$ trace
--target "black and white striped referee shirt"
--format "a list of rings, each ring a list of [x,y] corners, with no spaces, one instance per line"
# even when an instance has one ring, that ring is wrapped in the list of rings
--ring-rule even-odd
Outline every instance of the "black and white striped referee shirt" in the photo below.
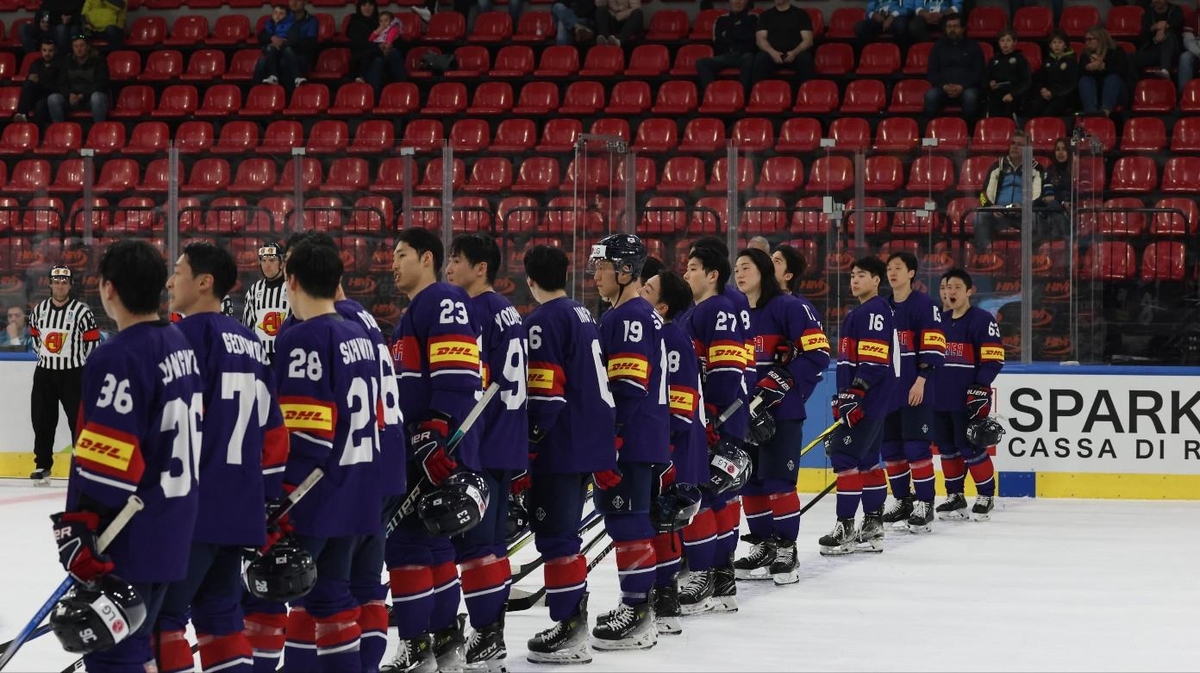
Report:
[[[29,317],[30,331],[38,357],[38,366],[52,370],[65,370],[83,367],[88,356],[100,342],[100,334],[93,312],[87,304],[73,298],[61,306],[55,305],[52,299],[46,299],[35,307]]]
[[[245,296],[245,305],[242,323],[254,333],[264,345],[268,353],[273,354],[275,337],[289,312],[289,306],[283,274],[274,280],[261,279],[252,284]]]

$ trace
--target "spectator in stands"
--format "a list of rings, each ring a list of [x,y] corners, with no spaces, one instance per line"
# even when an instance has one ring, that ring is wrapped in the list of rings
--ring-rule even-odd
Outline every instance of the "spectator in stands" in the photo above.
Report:
[[[28,350],[32,350],[32,340],[25,310],[19,306],[12,306],[7,311],[7,321],[3,344],[10,347],[16,346]]]
[[[737,68],[747,97],[750,93],[752,72],[755,56],[759,50],[756,44],[757,17],[751,13],[749,0],[730,0],[730,12],[718,18],[714,26],[713,41],[714,57],[699,59],[696,63],[701,93],[715,78],[718,71],[728,68]]]
[[[55,92],[50,94],[47,99],[48,114],[53,123],[65,122],[67,111],[88,108],[94,122],[106,120],[109,103],[109,79],[106,59],[92,48],[88,36],[84,34],[78,34],[72,39],[71,52],[55,70],[56,76]]]
[[[1009,153],[995,164],[986,175],[980,201],[984,209],[977,212],[974,232],[976,249],[981,252],[990,245],[996,233],[1004,229],[1021,229],[1021,209],[1024,193],[1023,152],[1030,141],[1025,131],[1015,130],[1010,138]],[[1031,198],[1037,203],[1043,196],[1044,176],[1034,161],[1031,179]],[[1035,218],[1042,222],[1042,214],[1036,214]]]
[[[750,239],[747,245],[748,248],[757,249],[761,250],[767,254],[771,254],[770,244],[767,238],[760,235],[756,235]]]
[[[306,76],[313,63],[317,48],[318,28],[317,19],[306,11],[306,0],[288,0],[288,7],[274,6],[271,16],[258,36],[259,43],[264,46],[263,53],[255,67],[254,80],[267,83],[277,83],[282,80],[285,87],[295,88],[306,81]]]
[[[909,38],[912,43],[923,42],[929,39],[931,31],[939,28],[945,17],[953,14],[964,15],[962,0],[908,0],[912,5],[912,16],[908,23]]]
[[[1142,17],[1141,43],[1138,50],[1132,55],[1133,66],[1137,72],[1147,69],[1154,69],[1154,75],[1164,78],[1170,78],[1170,71],[1179,59],[1181,50],[1184,19],[1182,7],[1164,0],[1152,0],[1149,6],[1145,8]]]
[[[1051,36],[1048,53],[1042,66],[1034,78],[1034,83],[1027,97],[1025,111],[1026,117],[1049,116],[1064,116],[1072,113],[1078,109],[1078,87],[1080,78],[1079,61],[1072,49],[1065,33],[1056,29]]]
[[[775,0],[774,5],[759,16],[755,39],[760,50],[754,60],[752,81],[756,82],[771,78],[777,69],[792,67],[795,71],[798,81],[803,81],[811,77],[813,66],[814,33],[810,18],[803,9],[793,6],[790,0]]]
[[[988,116],[1013,118],[1016,122],[1016,115],[1024,95],[1029,89],[1032,82],[1029,65],[1023,53],[1016,49],[1017,37],[1016,32],[1010,28],[1006,28],[1000,32],[997,43],[999,50],[987,64],[984,77]]]
[[[47,37],[41,46],[41,58],[31,64],[26,80],[22,83],[19,101],[12,121],[25,122],[31,114],[36,121],[45,122],[47,115],[46,99],[54,90],[58,77],[56,70],[59,66],[58,51],[54,42]]]
[[[1072,207],[1072,175],[1070,141],[1066,138],[1058,138],[1055,142],[1050,166],[1046,169],[1042,196],[1036,205],[1049,215],[1059,215],[1064,222]]]
[[[1079,92],[1082,110],[1086,114],[1102,114],[1107,117],[1126,97],[1132,73],[1125,51],[1117,46],[1104,26],[1097,25],[1085,32],[1085,49],[1080,60],[1082,71],[1079,83]]]
[[[974,120],[977,113],[984,68],[983,53],[978,43],[964,36],[963,17],[956,13],[945,15],[943,22],[943,37],[934,44],[929,56],[927,77],[933,86],[925,93],[924,109],[927,114],[937,115],[947,103],[956,103],[961,105],[964,118]]]
[[[875,41],[883,34],[892,35],[897,41],[904,42],[908,37],[908,22],[913,8],[910,5],[911,0],[867,0],[866,18],[856,23],[854,31],[861,46]]]
[[[556,45],[566,45],[571,43],[584,44],[590,43],[595,37],[595,33],[590,26],[596,16],[596,7],[595,0],[561,0],[552,6],[551,12],[556,22]]]
[[[107,44],[109,49],[120,49],[124,44],[124,33],[127,11],[126,0],[85,0],[81,11],[83,32],[93,38],[102,38]]]
[[[1200,33],[1200,12],[1193,12],[1185,16],[1185,23],[1182,34],[1182,54],[1178,68],[1178,90],[1181,94],[1186,85],[1194,76],[1197,64],[1200,60],[1200,42],[1197,38],[1197,33]]]
[[[643,33],[644,13],[641,7],[641,0],[595,0],[596,14],[596,43],[601,44],[610,44],[618,46],[628,43]]]
[[[48,38],[53,40],[60,53],[64,53],[68,50],[75,27],[79,22],[79,14],[82,7],[82,0],[43,0],[41,5],[32,22],[21,26],[20,37],[24,53],[33,53],[39,51],[42,41]]]
[[[351,16],[346,32],[351,52],[350,70],[356,81],[370,83],[377,98],[383,90],[385,71],[393,81],[402,81],[405,75],[404,54],[398,47],[402,43],[399,22],[390,12],[377,12],[376,0],[360,0],[355,11]]]

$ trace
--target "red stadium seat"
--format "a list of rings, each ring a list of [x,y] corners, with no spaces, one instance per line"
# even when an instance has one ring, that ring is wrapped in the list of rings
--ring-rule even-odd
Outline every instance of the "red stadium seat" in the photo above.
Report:
[[[799,88],[793,112],[808,115],[817,115],[828,114],[839,106],[839,95],[837,83],[831,80],[806,80]]]
[[[674,193],[679,192],[688,193],[704,187],[705,172],[703,160],[693,157],[672,157],[664,165],[657,189],[660,192]]]
[[[723,223],[728,213],[728,202],[726,197],[722,196],[718,197],[709,196],[700,198],[695,202],[688,225],[688,232],[694,234],[714,234],[723,229]],[[683,258],[686,254],[688,241],[679,242],[685,245],[682,256],[677,254],[677,258]]]
[[[454,50],[455,64],[453,69],[443,74],[446,78],[473,79],[479,77],[491,70],[490,56],[486,47],[473,45],[459,47]]]
[[[490,129],[487,121],[482,119],[463,119],[454,123],[449,133],[449,142],[456,152],[475,153],[486,150],[490,142]]]
[[[549,82],[529,82],[522,87],[516,106],[512,109],[512,114],[523,115],[543,115],[557,110],[560,104],[558,87]]]
[[[854,29],[856,22],[865,19],[865,10],[860,7],[839,7],[833,10],[825,37],[831,40],[850,40],[856,37]]]
[[[151,52],[147,58],[144,69],[138,79],[142,81],[170,81],[179,79],[183,69],[183,58],[182,53],[176,50],[157,50]]]
[[[625,68],[625,60],[624,53],[621,47],[613,45],[597,45],[588,50],[582,67],[577,74],[581,77],[613,77],[623,72]]]
[[[740,82],[728,80],[717,80],[709,84],[704,93],[702,102],[698,110],[699,114],[712,115],[723,115],[740,113],[744,105],[744,90]]]
[[[711,153],[725,146],[725,128],[722,120],[705,117],[690,119],[685,127],[678,151],[684,152]]]
[[[132,48],[151,48],[163,42],[167,32],[165,19],[160,16],[141,16],[134,19],[127,31],[126,46]]]
[[[549,153],[565,152],[571,150],[575,145],[577,139],[583,133],[582,124],[578,119],[556,117],[547,121],[543,127],[541,139],[534,151]]]
[[[901,63],[900,49],[896,44],[888,42],[877,42],[865,45],[860,55],[860,61],[854,73],[859,76],[890,76],[900,69]]]
[[[321,162],[315,158],[303,157],[294,157],[287,160],[279,174],[279,182],[274,186],[275,191],[283,191],[290,192],[295,190],[297,180],[302,191],[307,191],[319,188],[323,181],[323,174]]]
[[[368,164],[367,159],[343,157],[334,160],[330,167],[328,175],[321,189],[326,192],[358,192],[367,190],[370,181]]]
[[[812,7],[804,7],[805,11],[809,16],[810,23],[812,28],[814,39],[819,40],[824,36],[826,28],[824,20],[824,16],[820,8]]]
[[[927,192],[931,197],[949,191],[955,184],[954,165],[950,158],[943,156],[921,156],[916,158],[909,169],[907,190],[914,192]]]
[[[633,188],[635,192],[640,193],[653,190],[657,182],[657,169],[654,159],[644,156],[636,156],[633,160]],[[630,155],[626,155],[618,161],[614,171],[612,182],[614,189],[620,192],[624,192],[628,184]]]
[[[394,208],[391,200],[385,197],[368,195],[360,197],[355,201],[351,218],[346,227],[346,231],[371,232],[382,232],[390,230],[395,218]]]
[[[116,82],[130,81],[138,78],[142,70],[142,61],[141,56],[137,51],[111,51],[106,58],[110,80]]]
[[[926,126],[924,137],[936,139],[938,143],[932,150],[939,152],[956,152],[967,149],[970,141],[971,135],[966,123],[961,117],[939,117],[930,120]]]
[[[5,126],[0,137],[0,155],[10,156],[30,154],[38,145],[39,135],[38,127],[35,123],[22,122],[14,122]]]
[[[537,131],[536,124],[530,119],[506,119],[501,121],[497,127],[495,136],[491,142],[490,149],[494,152],[509,152],[524,153],[533,149],[537,140]]]
[[[467,109],[468,95],[467,88],[462,83],[441,82],[436,84],[431,88],[425,105],[422,112],[428,115],[454,115],[463,113]]]
[[[430,160],[425,166],[420,183],[415,187],[416,191],[427,193],[441,193],[443,189],[443,160],[439,157]],[[454,191],[461,190],[465,182],[465,165],[462,159],[455,158],[451,168],[451,186]]]
[[[155,229],[161,230],[162,222],[162,215],[152,198],[133,196],[122,198],[118,203],[108,233],[126,233],[131,234],[149,232]]]
[[[123,150],[126,144],[126,137],[125,128],[122,123],[106,121],[95,123],[89,131],[87,138],[84,144],[84,148],[92,150],[98,154],[106,154]]]
[[[1118,159],[1113,167],[1109,189],[1114,192],[1123,193],[1148,193],[1154,190],[1158,183],[1156,166],[1153,159],[1142,156],[1125,156]]]
[[[501,115],[508,113],[512,109],[514,99],[512,87],[508,82],[502,82],[486,81],[474,87],[474,97],[465,114],[478,116]]]
[[[335,116],[358,116],[366,114],[371,110],[374,104],[374,92],[369,84],[357,82],[350,82],[339,87],[335,95],[333,106],[327,110],[327,114]]]
[[[459,43],[466,33],[466,19],[462,14],[451,12],[440,12],[432,16],[427,26],[423,40],[430,43]]]
[[[611,90],[609,104],[605,109],[605,114],[626,115],[638,115],[643,114],[649,110],[652,99],[649,84],[641,80],[623,80],[616,83]]]
[[[259,144],[259,128],[255,122],[240,120],[233,120],[222,125],[219,137],[211,150],[214,154],[228,154],[239,155],[256,151]]]
[[[284,108],[286,96],[283,87],[277,84],[257,84],[251,88],[246,98],[245,104],[241,112],[241,116],[256,117],[275,117],[281,114]]]
[[[1030,142],[1036,151],[1052,151],[1056,140],[1068,137],[1067,129],[1062,119],[1058,117],[1038,117],[1027,120],[1024,131],[1029,135]]]
[[[164,46],[175,47],[192,47],[206,40],[209,33],[209,27],[207,18],[201,15],[186,15],[177,17],[171,27],[169,36],[163,42]]]
[[[256,49],[243,49],[235,52],[229,62],[229,66],[222,79],[228,82],[249,82],[252,78],[257,62],[261,55],[261,51]]]
[[[655,114],[680,115],[688,115],[696,110],[698,97],[696,86],[693,82],[682,80],[669,80],[659,87],[655,104],[650,111]]]
[[[204,121],[185,121],[179,125],[176,131],[175,145],[181,154],[196,154],[209,151],[213,143],[213,131],[211,123]]]
[[[1117,145],[1117,136],[1114,121],[1107,117],[1076,117],[1076,127],[1082,127],[1086,133],[1101,141],[1102,149],[1106,152],[1110,151]]]
[[[779,114],[788,109],[792,102],[791,86],[788,82],[780,80],[762,80],[754,84],[750,94],[750,98],[745,109],[745,114]]]
[[[1168,159],[1163,169],[1162,183],[1160,189],[1165,193],[1180,193],[1194,195],[1200,195],[1200,157],[1172,157]]]
[[[734,124],[732,131],[732,139],[735,146],[744,151],[755,152],[767,151],[774,148],[775,141],[773,125],[769,119],[751,117],[738,119]]]
[[[248,17],[241,14],[233,13],[229,14],[223,14],[217,17],[212,29],[212,35],[205,40],[206,45],[214,47],[234,47],[243,45],[249,42],[251,25]]]
[[[513,29],[513,21],[508,12],[494,11],[480,13],[476,18],[475,24],[467,40],[471,44],[497,44],[507,42],[512,35]]]
[[[835,142],[834,148],[838,151],[847,152],[853,152],[864,150],[871,144],[871,131],[869,121],[860,117],[841,117],[834,120],[829,126],[828,137]]]
[[[1099,223],[1099,233],[1106,236],[1139,236],[1146,230],[1147,220],[1147,213],[1137,211],[1146,207],[1140,198],[1124,197],[1109,199],[1103,202],[1103,207],[1105,211],[1100,214]]]
[[[306,152],[310,154],[331,154],[344,152],[349,142],[349,130],[346,122],[339,120],[326,120],[317,121],[309,130],[306,148]]]
[[[773,235],[787,229],[790,211],[783,198],[771,196],[772,197],[754,197],[747,200],[741,211],[741,222],[739,228],[741,232],[750,235]]]
[[[681,10],[670,10],[658,9],[651,15],[647,32],[643,38],[648,42],[673,42],[687,39],[689,31],[689,21],[688,14]]]
[[[453,234],[478,231],[490,231],[493,227],[492,210],[486,198],[477,196],[460,196],[453,199],[452,206],[451,228]]]
[[[996,157],[986,156],[973,156],[967,158],[961,165],[957,188],[961,192],[974,194],[977,202],[979,193],[982,189],[984,180],[988,171],[996,161]]]
[[[543,43],[553,38],[555,33],[554,17],[548,12],[539,12],[525,10],[518,21],[516,33],[512,37],[512,42],[523,43]]]
[[[181,118],[191,116],[198,107],[198,93],[196,87],[189,85],[169,85],[163,91],[157,107],[151,113],[151,117],[172,118]]]
[[[676,53],[674,62],[669,74],[673,77],[691,77],[697,74],[695,64],[698,59],[711,57],[713,53],[712,47],[707,44],[687,44],[680,47]]]
[[[444,144],[445,134],[443,125],[441,121],[428,119],[415,119],[405,127],[400,146],[413,148],[419,151],[430,151],[439,150]]]
[[[628,121],[624,119],[614,118],[600,118],[593,123],[588,132],[589,134],[599,136],[605,136],[622,140],[628,142],[632,138],[630,126]]]
[[[931,86],[928,81],[916,79],[905,79],[896,83],[892,90],[891,102],[888,107],[888,112],[895,114],[919,113],[924,111],[924,95]]]
[[[880,233],[886,229],[888,217],[887,213],[878,211],[886,205],[880,197],[866,197],[860,205],[856,199],[851,199],[846,203],[847,219],[847,228],[851,231],[857,231],[858,219],[863,218],[864,232],[868,235],[874,235]]]
[[[306,83],[299,86],[293,91],[289,106],[282,111],[285,116],[298,117],[314,116],[321,114],[329,108],[330,100],[328,87],[324,84],[314,83]]]
[[[405,186],[415,180],[419,174],[412,157],[391,157],[383,160],[379,165],[375,182],[369,187],[372,192],[390,192],[399,193],[405,191]],[[406,163],[412,176],[407,183],[404,176]]]
[[[775,156],[767,159],[762,165],[760,175],[756,187],[757,191],[790,193],[800,189],[803,185],[804,168],[799,158],[784,156]]]
[[[988,117],[979,120],[976,124],[971,144],[971,152],[1007,152],[1010,138],[1016,126],[1011,118],[1003,117]]]
[[[678,197],[656,196],[649,199],[641,210],[641,219],[638,225],[638,231],[647,234],[657,236],[678,234],[684,230],[687,224],[687,207],[685,201]],[[647,240],[659,241],[655,238]]]
[[[887,97],[883,82],[876,79],[856,79],[847,85],[841,107],[841,112],[848,114],[857,114],[872,115],[880,113],[887,104]]]
[[[34,153],[40,155],[53,155],[60,156],[78,151],[82,143],[82,130],[79,124],[72,122],[51,123],[47,128],[42,138],[41,145],[36,148]]]
[[[823,196],[801,198],[796,202],[789,227],[789,231],[794,234],[815,235],[829,233],[831,229],[829,219],[822,211]]]
[[[147,85],[130,85],[122,88],[116,99],[116,103],[109,116],[117,119],[149,117],[155,102],[153,89]]]
[[[896,202],[895,207],[902,210],[893,214],[890,230],[894,236],[929,236],[932,232],[941,230],[940,215],[936,209],[926,210],[927,198],[922,196],[903,198]]]
[[[517,178],[512,187],[513,191],[521,193],[547,193],[553,190],[560,183],[559,168],[557,160],[546,157],[531,157],[524,160],[519,167]]]
[[[754,162],[749,157],[739,157],[735,163],[733,180],[735,191],[748,191],[754,186],[755,172]],[[705,188],[711,193],[726,193],[729,187],[730,178],[728,174],[727,157],[720,157],[713,163],[708,184]]]
[[[526,77],[534,70],[534,55],[531,47],[520,45],[509,45],[501,48],[497,55],[489,73],[489,77]]]
[[[907,76],[926,76],[928,69],[928,61],[933,43],[929,42],[913,43],[907,51],[905,63],[902,73]]]
[[[626,77],[647,78],[654,78],[662,76],[670,67],[670,58],[667,48],[662,45],[652,45],[648,44],[635,47],[630,57],[628,65],[624,73]]]
[[[854,67],[854,50],[849,44],[837,43],[825,43],[818,46],[815,53],[815,74],[820,77],[841,77],[850,74]]]
[[[1023,41],[1016,44],[1016,49],[1024,55],[1030,67],[1031,73],[1036,74],[1044,62],[1042,50],[1038,43]]]
[[[1118,281],[1128,280],[1132,278],[1137,268],[1136,258],[1132,247],[1129,243],[1121,241],[1103,241],[1089,248],[1085,255],[1081,275],[1085,280]]]
[[[716,20],[727,13],[721,9],[701,9],[697,15],[688,39],[693,42],[711,42],[714,37]]]
[[[639,152],[661,153],[674,151],[678,144],[678,135],[676,121],[672,119],[651,118],[643,120],[639,125],[634,140],[634,149]]]
[[[167,158],[151,160],[143,171],[141,182],[138,186],[137,191],[141,192],[164,193],[168,192],[170,181],[170,168]]]
[[[1018,8],[1013,18],[1012,25],[1019,38],[1030,40],[1047,40],[1054,26],[1053,15],[1049,7],[1040,6],[1027,6]]]
[[[155,121],[138,122],[131,132],[128,144],[123,151],[127,154],[139,155],[144,154],[154,154],[166,151],[170,141],[170,133],[166,123]]]
[[[1100,13],[1096,6],[1090,5],[1072,5],[1064,7],[1059,22],[1059,26],[1071,39],[1082,39],[1088,29],[1102,22]]]
[[[335,82],[344,78],[348,75],[350,67],[350,53],[348,49],[339,47],[325,48],[320,52],[314,65],[308,76],[309,79],[322,82]]]
[[[534,72],[535,77],[542,78],[563,78],[575,76],[579,69],[579,55],[575,47],[555,45],[545,49],[542,53],[538,68]]]
[[[290,155],[293,148],[304,147],[304,137],[303,128],[300,122],[292,120],[278,120],[270,123],[266,128],[263,134],[261,143],[257,150],[258,154],[281,154]]]
[[[998,7],[974,7],[968,16],[966,28],[967,36],[973,39],[990,41],[995,39],[999,32],[1009,24],[1005,11]]]
[[[380,95],[379,100],[373,111],[376,116],[402,116],[410,114],[420,107],[419,96],[416,86],[410,82],[393,82],[385,85]]]
[[[1187,279],[1186,247],[1184,243],[1171,241],[1158,241],[1147,246],[1143,252],[1141,278],[1143,282],[1180,281]]]
[[[854,169],[852,160],[843,156],[824,156],[815,160],[812,165],[808,182],[808,191],[813,192],[838,192],[847,190],[853,187],[854,181]]]
[[[1139,5],[1111,6],[1105,16],[1105,27],[1115,40],[1122,40],[1135,39],[1140,36],[1142,28],[1142,16],[1144,12],[1143,8]]]
[[[1132,102],[1132,110],[1136,113],[1165,113],[1174,111],[1177,98],[1174,84],[1170,80],[1158,79],[1143,79],[1138,82],[1134,90]],[[1129,7],[1119,7],[1124,10]]]
[[[208,87],[205,91],[203,103],[195,112],[196,117],[225,117],[240,112],[242,105],[241,91],[238,86],[231,84],[217,84]]]
[[[181,188],[184,193],[209,193],[223,190],[228,186],[230,178],[230,170],[228,162],[221,158],[203,158],[192,164],[187,180]]]
[[[775,148],[777,152],[796,153],[806,154],[816,151],[823,136],[823,131],[818,120],[808,117],[792,117],[783,122]]]
[[[1120,152],[1159,152],[1165,148],[1167,142],[1165,125],[1160,117],[1136,117],[1127,120],[1123,127],[1120,148]],[[1200,123],[1200,118],[1190,118],[1195,119]],[[1185,121],[1189,118],[1184,118],[1180,121]]]
[[[572,116],[591,116],[596,114],[605,104],[606,97],[604,87],[599,82],[591,81],[577,81],[569,84],[564,95],[563,106],[558,110],[560,114]]]
[[[1150,230],[1153,235],[1178,236],[1194,235],[1197,231],[1197,224],[1200,219],[1200,209],[1194,199],[1181,197],[1166,197],[1155,203],[1154,208],[1172,210],[1168,212],[1154,213]]]
[[[83,188],[84,172],[84,166],[81,159],[68,159],[59,164],[54,180],[46,189],[51,193],[75,194],[81,192]],[[14,186],[10,184],[8,189],[13,190]],[[17,171],[14,171],[14,179]]]
[[[187,68],[180,78],[184,81],[208,82],[223,76],[226,70],[226,59],[223,52],[210,49],[196,51],[189,57]]]
[[[878,124],[872,149],[876,151],[893,152],[909,152],[920,146],[920,132],[914,119],[907,117],[886,117]]]
[[[891,193],[900,190],[904,184],[904,168],[899,158],[892,155],[868,156],[865,166],[865,191],[873,193]],[[919,162],[927,157],[918,157],[916,162]],[[918,165],[914,163],[914,169]]]
[[[395,145],[394,130],[391,122],[384,120],[368,120],[357,123],[353,140],[346,150],[352,154],[375,154],[389,152]]]

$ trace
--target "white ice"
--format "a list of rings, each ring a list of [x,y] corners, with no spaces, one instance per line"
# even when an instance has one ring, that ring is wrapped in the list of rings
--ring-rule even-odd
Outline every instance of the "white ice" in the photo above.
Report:
[[[832,527],[834,498],[829,495],[803,517],[799,546],[800,584],[776,589],[770,582],[739,583],[739,614],[685,617],[683,635],[660,637],[657,647],[645,652],[595,653],[591,666],[561,667],[570,671],[893,670],[930,671],[980,670],[1061,671],[1200,670],[1200,583],[1197,578],[1200,538],[1194,534],[1200,502],[1171,502],[1017,499],[1002,501],[990,522],[938,522],[930,535],[889,534],[883,554],[825,558],[817,554],[816,539]],[[65,491],[59,485],[39,489],[11,480],[0,484],[0,529],[5,537],[0,559],[0,642],[14,637],[63,577],[51,538],[48,515],[61,507]],[[525,640],[550,623],[544,607],[508,615],[509,671],[555,671],[525,661]],[[55,673],[76,659],[61,651],[52,635],[28,643],[7,667],[9,671]],[[590,577],[592,619],[617,604],[616,573],[611,553]],[[538,571],[521,585],[533,589],[542,581]]]

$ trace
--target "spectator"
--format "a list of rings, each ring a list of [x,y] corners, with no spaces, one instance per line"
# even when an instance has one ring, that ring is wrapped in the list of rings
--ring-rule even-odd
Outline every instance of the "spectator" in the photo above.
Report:
[[[82,17],[82,31],[94,39],[98,37],[104,39],[110,49],[120,49],[124,44],[124,31],[127,11],[126,0],[85,0],[81,11]]]
[[[351,51],[351,72],[355,74],[356,81],[370,83],[377,97],[382,93],[385,71],[393,81],[402,81],[405,77],[404,53],[398,47],[403,41],[398,20],[390,12],[378,12],[374,0],[360,0],[356,12],[352,15],[346,32]]]
[[[951,14],[964,15],[962,0],[908,0],[912,5],[912,15],[908,23],[909,40],[914,43],[928,41],[932,30],[939,28],[944,19]]]
[[[1179,59],[1181,49],[1184,18],[1182,8],[1165,0],[1153,0],[1145,9],[1142,16],[1141,46],[1132,56],[1132,62],[1136,72],[1153,68],[1157,77],[1169,78],[1171,70]]]
[[[39,52],[41,41],[48,37],[54,41],[60,53],[65,53],[69,50],[71,39],[80,23],[80,14],[84,0],[43,0],[34,21],[22,27],[20,31],[21,42],[25,53]]]
[[[861,45],[876,41],[882,33],[892,35],[897,41],[904,41],[908,36],[908,24],[912,9],[909,4],[911,0],[868,0],[866,10],[866,18],[856,23],[854,31]]]
[[[1013,29],[1007,28],[999,33],[998,41],[999,53],[995,54],[987,65],[984,78],[986,85],[987,111],[989,116],[1013,118],[1016,122],[1016,113],[1023,97],[1030,87],[1032,81],[1029,65],[1023,53],[1016,49],[1017,35]]]
[[[59,66],[58,51],[54,42],[48,38],[41,46],[41,58],[31,64],[26,80],[22,83],[19,101],[12,121],[25,122],[31,114],[38,120],[45,122],[47,114],[46,100],[54,90],[58,76],[56,71]]]
[[[926,114],[937,115],[947,103],[954,102],[961,105],[964,117],[968,120],[974,120],[977,113],[984,67],[983,53],[978,43],[965,37],[962,16],[953,12],[943,18],[943,37],[936,42],[930,52],[927,77],[933,86],[925,94],[924,106]]]
[[[26,350],[32,350],[32,342],[30,330],[25,311],[21,306],[12,306],[7,311],[7,324],[4,339],[4,345],[11,347],[16,346]]]
[[[813,69],[814,34],[810,18],[804,10],[793,6],[790,0],[775,0],[774,5],[760,15],[756,32],[756,41],[760,52],[756,55],[753,67],[752,81],[756,82],[770,78],[776,70],[790,66],[796,70],[798,80],[802,81],[810,77]]]
[[[1058,138],[1055,142],[1050,167],[1045,171],[1044,188],[1041,198],[1036,205],[1051,215],[1057,211],[1065,221],[1065,215],[1070,212],[1072,205],[1072,175],[1070,143],[1067,138]]]
[[[750,239],[747,245],[748,248],[761,250],[771,255],[770,244],[767,238],[758,234]]]
[[[715,79],[716,73],[725,68],[737,68],[747,97],[750,91],[752,70],[757,48],[756,41],[757,17],[750,13],[750,0],[730,0],[730,12],[718,18],[714,26],[713,41],[714,57],[699,59],[696,63],[701,93]]]
[[[984,209],[977,212],[974,233],[976,250],[981,252],[988,248],[997,232],[1004,229],[1021,229],[1021,208],[1024,196],[1023,151],[1030,141],[1025,131],[1015,130],[1010,138],[1009,153],[998,161],[989,171],[984,181],[984,189],[979,198]],[[1044,178],[1035,161],[1033,167],[1031,197],[1036,203],[1043,198]],[[1039,213],[1038,220],[1043,219]]]
[[[1025,113],[1027,117],[1048,116],[1062,116],[1070,114],[1078,109],[1078,88],[1080,77],[1079,63],[1076,55],[1071,48],[1066,34],[1060,30],[1055,30],[1051,36],[1048,53],[1044,62],[1034,79],[1034,84],[1027,98]]]
[[[643,33],[644,16],[640,0],[596,0],[596,44],[610,44],[618,46],[631,41]]]
[[[1197,38],[1197,34],[1200,30],[1200,12],[1193,12],[1186,15],[1182,35],[1182,54],[1178,68],[1178,89],[1181,94],[1187,83],[1194,77],[1197,64],[1200,60],[1200,42]]]
[[[107,116],[109,101],[108,97],[109,83],[108,71],[105,58],[92,48],[87,35],[79,34],[74,37],[71,44],[71,54],[64,59],[60,67],[55,69],[56,77],[55,92],[48,95],[47,104],[50,120],[55,123],[64,122],[68,111],[89,108],[94,122],[104,121]]]
[[[596,7],[595,0],[564,0],[556,3],[552,6],[551,12],[556,22],[556,45],[567,45],[573,41],[578,44],[589,44],[595,37],[595,32],[589,27],[596,15]]]
[[[255,67],[254,80],[266,83],[277,83],[282,80],[285,87],[295,88],[306,81],[306,76],[313,63],[317,48],[318,22],[306,9],[306,0],[288,0],[288,6],[275,5],[270,18],[258,36],[259,43],[264,45],[263,53]]]
[[[1085,34],[1085,49],[1081,58],[1082,73],[1078,87],[1082,110],[1086,114],[1102,114],[1107,117],[1126,97],[1132,73],[1125,52],[1117,46],[1104,26],[1097,25],[1089,29]]]

